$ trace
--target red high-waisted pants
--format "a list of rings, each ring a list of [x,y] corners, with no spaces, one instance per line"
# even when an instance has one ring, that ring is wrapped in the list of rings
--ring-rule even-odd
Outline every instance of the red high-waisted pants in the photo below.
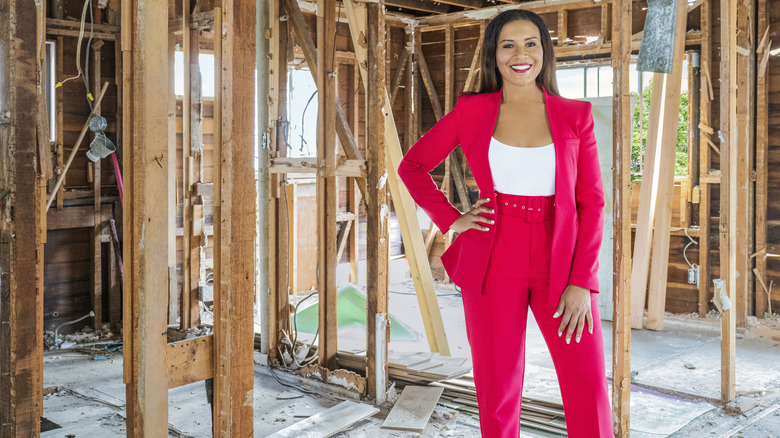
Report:
[[[601,326],[596,292],[591,294],[591,309],[594,326],[592,335],[585,327],[579,344],[574,333],[570,343],[566,344],[566,331],[559,338],[558,331],[562,318],[552,318],[555,311],[546,306],[549,287],[549,267],[556,260],[550,260],[554,218],[554,197],[527,197],[498,193],[495,217],[496,236],[485,277],[484,294],[477,290],[462,290],[468,340],[472,349],[473,370],[478,402],[482,438],[515,438],[519,437],[522,388],[524,375],[526,323],[530,307],[551,353],[561,390],[568,435],[572,438],[599,438],[612,436],[612,420],[605,369],[605,359]]]

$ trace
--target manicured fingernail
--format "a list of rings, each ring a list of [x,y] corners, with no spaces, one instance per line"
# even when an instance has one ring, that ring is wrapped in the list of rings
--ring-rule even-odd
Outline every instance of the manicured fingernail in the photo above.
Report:
[[[561,331],[559,331],[558,334],[559,338],[561,336],[563,332]]]
[[[490,220],[490,223],[493,224],[495,223],[494,220]]]
[[[495,213],[495,211],[496,210],[492,209],[490,211],[491,215],[493,213]]]
[[[589,333],[592,334],[593,334],[593,329],[591,328],[589,328]]]
[[[566,341],[567,344],[571,344],[570,343],[571,338],[567,338]]]
[[[558,314],[557,310],[553,316],[553,318],[557,318],[559,316],[559,312]]]
[[[579,343],[581,338],[579,335],[576,339],[576,342]]]

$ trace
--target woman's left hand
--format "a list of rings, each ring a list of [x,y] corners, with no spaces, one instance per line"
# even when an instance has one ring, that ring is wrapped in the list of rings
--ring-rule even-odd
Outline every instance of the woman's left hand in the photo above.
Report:
[[[560,337],[568,326],[566,333],[566,344],[570,343],[573,332],[576,330],[576,342],[580,341],[585,322],[587,322],[589,329],[589,333],[593,334],[593,323],[592,319],[590,290],[574,285],[569,285],[562,295],[556,312],[553,317],[557,318],[562,316],[561,324],[558,330],[558,336]]]

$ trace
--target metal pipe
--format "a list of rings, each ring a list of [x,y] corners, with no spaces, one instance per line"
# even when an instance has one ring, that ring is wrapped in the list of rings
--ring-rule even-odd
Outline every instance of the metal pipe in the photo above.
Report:
[[[270,164],[269,153],[269,108],[267,104],[269,97],[269,76],[270,66],[268,54],[269,50],[269,42],[263,30],[270,28],[270,2],[257,0],[256,44],[257,98],[256,97],[259,136],[257,147],[258,166],[257,190],[258,228],[257,233],[259,245],[257,287],[259,298],[259,312],[261,320],[261,353],[269,354],[271,329],[270,320],[270,295],[271,291],[270,278],[269,231],[270,215],[269,210],[271,203],[269,169]],[[281,71],[276,74],[287,74]],[[277,56],[286,56],[286,54],[281,54]]]

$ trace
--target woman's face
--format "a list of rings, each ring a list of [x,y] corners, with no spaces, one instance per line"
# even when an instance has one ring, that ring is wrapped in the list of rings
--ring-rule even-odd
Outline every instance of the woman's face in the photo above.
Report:
[[[498,45],[496,49],[496,63],[505,85],[510,84],[520,86],[526,86],[530,84],[534,84],[543,66],[543,51],[540,32],[537,26],[530,21],[521,19],[506,23],[501,30],[498,39]]]

